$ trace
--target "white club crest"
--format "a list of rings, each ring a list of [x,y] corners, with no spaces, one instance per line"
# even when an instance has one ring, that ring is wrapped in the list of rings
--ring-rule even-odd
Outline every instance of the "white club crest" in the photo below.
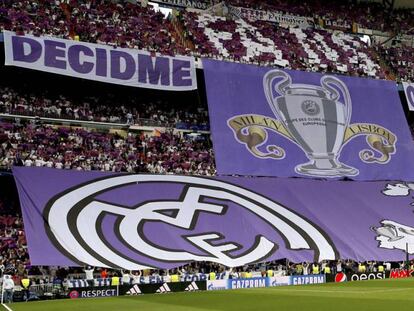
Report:
[[[315,250],[315,260],[336,259],[336,253],[334,247],[326,236],[309,221],[277,203],[244,188],[224,182],[207,178],[165,175],[124,175],[97,180],[70,190],[49,203],[44,215],[50,227],[49,235],[60,250],[69,257],[81,263],[95,266],[118,267],[130,270],[138,270],[155,267],[150,262],[165,262],[180,265],[184,262],[195,261],[209,261],[232,267],[239,266],[269,258],[279,247],[267,237],[260,234],[256,236],[254,245],[240,245],[234,242],[226,241],[223,232],[205,232],[196,234],[192,231],[199,220],[198,213],[208,213],[220,216],[225,214],[223,205],[203,202],[203,198],[234,202],[268,223],[284,237],[288,248],[293,250],[310,249]],[[135,183],[150,183],[154,185],[164,183],[184,184],[184,188],[178,200],[165,201],[147,201],[133,208],[118,205],[100,201],[95,198],[97,194]],[[172,237],[185,240],[189,245],[193,245],[207,254],[202,256],[182,249],[172,250],[153,244],[141,229],[146,221],[160,222],[188,230],[186,236]],[[134,260],[124,255],[116,245],[108,245],[98,228],[99,218],[105,213],[119,215],[121,219],[114,230],[127,247],[152,260]],[[236,256],[231,253],[242,248],[243,252]]]

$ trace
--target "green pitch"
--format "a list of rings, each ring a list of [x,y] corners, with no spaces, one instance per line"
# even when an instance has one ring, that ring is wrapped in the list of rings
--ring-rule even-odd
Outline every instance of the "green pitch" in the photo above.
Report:
[[[14,311],[26,310],[35,311],[64,310],[113,311],[124,310],[177,311],[219,311],[223,310],[252,311],[276,310],[303,311],[335,311],[348,310],[352,311],[367,310],[388,310],[393,311],[414,310],[414,278],[410,279],[365,281],[349,283],[279,287],[269,288],[185,293],[155,294],[130,297],[96,298],[84,299],[47,301],[9,304],[8,306]]]

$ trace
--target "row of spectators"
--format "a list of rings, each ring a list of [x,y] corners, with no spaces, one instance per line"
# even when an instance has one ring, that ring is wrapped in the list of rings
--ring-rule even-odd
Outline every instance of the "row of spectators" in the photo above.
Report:
[[[215,175],[215,168],[213,151],[208,137],[199,135],[195,136],[176,134],[172,131],[156,132],[149,136],[142,133],[135,133],[123,131],[116,133],[90,131],[84,128],[57,128],[52,126],[32,123],[23,124],[0,122],[0,166],[5,169],[9,169],[14,165],[48,167],[60,169],[93,170],[117,172],[145,172],[161,174],[173,173],[178,174],[205,175]]]
[[[78,96],[67,96],[50,94],[47,90],[40,90],[32,87],[33,91],[28,91],[27,84],[19,87],[10,87],[0,86],[0,113],[4,113],[20,115],[57,118],[62,119],[80,120],[115,123],[146,126],[181,127],[191,128],[195,126],[208,129],[208,119],[207,110],[194,103],[183,106],[176,105],[170,102],[143,97],[138,97],[131,95],[125,95],[121,98],[110,92],[104,96],[87,96],[79,98]]]
[[[135,275],[144,276],[161,277],[166,281],[171,280],[171,275],[178,275],[182,277],[195,276],[202,274],[208,275],[208,279],[235,279],[249,277],[284,276],[291,275],[330,274],[342,273],[370,273],[390,271],[392,269],[405,269],[408,262],[383,262],[371,261],[359,262],[352,260],[323,260],[320,262],[303,262],[295,263],[285,259],[275,261],[256,263],[233,268],[226,267],[220,264],[208,262],[194,262],[178,268],[167,270],[146,270],[143,272],[134,273],[123,270],[112,270],[112,275],[122,276],[122,282],[129,284],[131,281],[144,282],[148,281],[144,278],[135,278]],[[88,266],[84,270],[85,274],[79,273],[79,268],[67,269],[67,277],[71,272],[74,276],[88,280],[108,277],[108,270],[105,268],[96,268]],[[413,265],[414,261],[410,261],[409,265]],[[49,274],[44,272],[42,274]]]
[[[407,262],[381,262],[373,261],[359,262],[351,260],[340,260],[334,261],[324,260],[320,262],[308,262],[294,263],[284,259],[276,261],[252,264],[234,268],[229,268],[216,263],[204,262],[193,262],[189,264],[175,269],[165,270],[158,270],[132,271],[90,267],[81,268],[77,267],[47,267],[26,265],[24,269],[10,268],[4,270],[5,274],[13,275],[16,284],[23,278],[29,277],[32,285],[39,284],[48,284],[52,283],[61,285],[65,287],[80,287],[110,285],[114,276],[118,279],[120,284],[141,284],[171,282],[194,280],[238,279],[243,278],[300,275],[333,275],[339,273],[351,274],[356,273],[378,273],[389,272],[393,268],[403,272],[407,267]],[[413,267],[414,260],[408,263],[410,271]]]

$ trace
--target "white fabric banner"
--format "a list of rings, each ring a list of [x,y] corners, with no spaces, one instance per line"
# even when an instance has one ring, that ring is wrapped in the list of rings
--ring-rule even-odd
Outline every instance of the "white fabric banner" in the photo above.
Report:
[[[177,7],[192,8],[201,10],[205,10],[211,6],[211,3],[208,3],[204,1],[188,0],[151,0],[151,2],[159,3],[160,4],[164,5]]]
[[[5,53],[5,65],[9,65],[97,81],[136,87],[180,91],[193,90],[197,88],[195,62],[193,57],[178,56],[174,57],[154,55],[147,51],[119,48],[115,48],[108,45],[95,44],[49,37],[20,36],[8,31],[4,31]]]
[[[414,111],[414,83],[410,83],[404,82],[402,83],[403,85],[404,91],[407,99],[408,105],[410,111]]]
[[[252,21],[259,20],[272,22],[294,26],[307,27],[314,22],[313,20],[305,17],[291,15],[274,12],[258,10],[246,8],[237,7],[233,6],[229,6],[229,12],[234,15],[234,16]]]

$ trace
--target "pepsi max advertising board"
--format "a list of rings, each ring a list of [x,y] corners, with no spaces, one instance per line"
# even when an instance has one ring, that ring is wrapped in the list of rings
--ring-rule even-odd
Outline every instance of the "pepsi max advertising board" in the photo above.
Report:
[[[351,281],[357,281],[372,280],[389,278],[390,276],[390,272],[388,271],[386,272],[380,272],[352,273],[348,273],[340,272],[335,274],[327,275],[326,277],[326,281],[329,282],[335,282],[337,283]]]
[[[386,279],[390,278],[392,279],[412,277],[414,276],[414,269],[391,269],[390,271],[378,272],[354,273],[346,273],[340,272],[336,274],[327,275],[326,280],[328,282],[336,282],[357,281],[371,280],[380,279]]]

